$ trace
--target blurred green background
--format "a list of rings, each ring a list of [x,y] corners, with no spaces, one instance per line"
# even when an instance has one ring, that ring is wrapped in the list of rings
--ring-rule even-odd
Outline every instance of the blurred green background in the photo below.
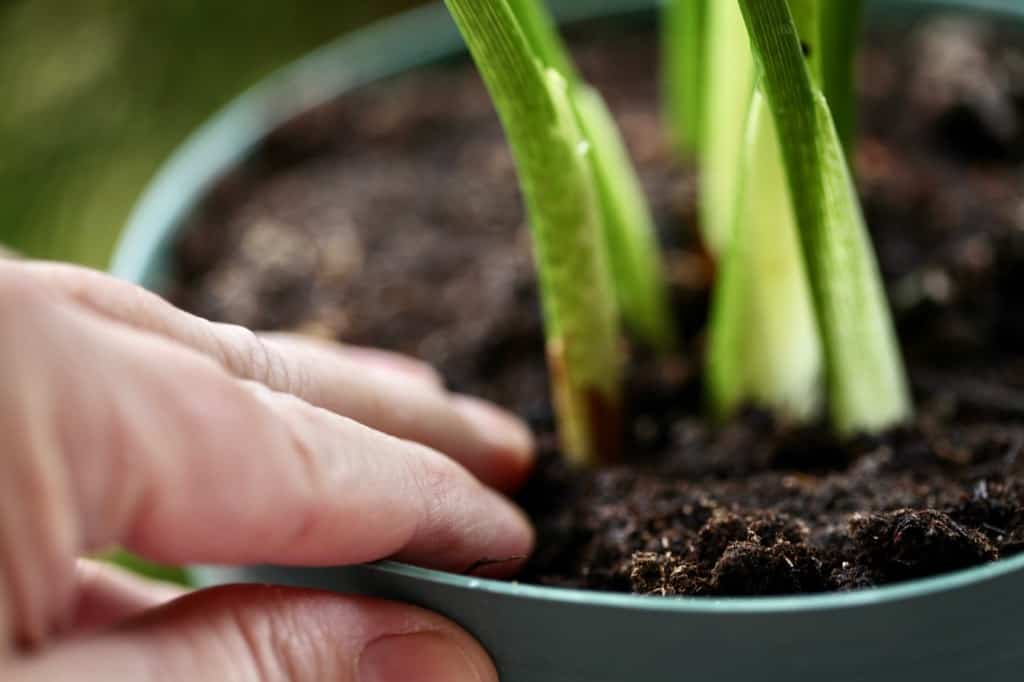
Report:
[[[192,129],[246,87],[277,67],[371,19],[417,3],[413,0],[3,0],[0,4],[0,82],[4,94],[0,114],[0,241],[30,256],[69,260],[105,268],[112,245],[135,199],[161,163]]]

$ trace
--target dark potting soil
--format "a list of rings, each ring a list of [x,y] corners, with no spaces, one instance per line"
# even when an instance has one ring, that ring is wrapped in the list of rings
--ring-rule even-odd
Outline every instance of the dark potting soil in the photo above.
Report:
[[[527,233],[512,164],[495,116],[474,70],[463,63],[436,67],[368,88],[310,112],[274,133],[249,163],[219,182],[180,244],[173,300],[200,315],[258,328],[290,329],[414,354],[440,367],[453,389],[485,396],[525,415],[537,431],[543,452],[537,473],[519,498],[538,526],[540,546],[521,579],[542,584],[654,594],[749,595],[849,590],[927,576],[1007,557],[1024,550],[1024,140],[1024,36],[960,21],[934,19],[912,31],[891,29],[870,35],[862,59],[864,110],[855,166],[896,316],[919,410],[914,423],[885,434],[840,443],[822,426],[795,428],[751,409],[721,428],[705,420],[700,371],[712,271],[695,238],[696,175],[669,150],[657,112],[655,39],[645,30],[623,36],[622,27],[594,26],[584,32],[578,53],[585,72],[604,92],[621,123],[660,222],[683,343],[679,356],[662,362],[633,347],[628,392],[628,467],[572,473],[558,460],[547,388],[541,326]]]

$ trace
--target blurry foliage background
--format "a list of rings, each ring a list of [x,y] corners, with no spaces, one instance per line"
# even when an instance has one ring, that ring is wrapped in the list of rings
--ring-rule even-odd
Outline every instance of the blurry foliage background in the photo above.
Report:
[[[370,19],[417,3],[412,0],[2,0],[0,10],[0,241],[32,256],[70,260],[105,268],[112,245],[136,198],[162,162],[191,130],[242,90],[272,70]]]

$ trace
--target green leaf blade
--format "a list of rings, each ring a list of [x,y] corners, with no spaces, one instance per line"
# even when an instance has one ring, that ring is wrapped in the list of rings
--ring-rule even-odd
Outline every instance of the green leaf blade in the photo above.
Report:
[[[732,0],[715,1],[709,4],[707,21],[708,41],[708,57],[704,88],[705,98],[703,118],[705,122],[700,159],[701,170],[700,225],[704,245],[712,256],[721,256],[728,247],[733,225],[733,216],[739,180],[739,161],[754,82],[755,68],[739,6]]]
[[[559,180],[553,175],[530,193],[536,198],[528,203],[535,230],[539,268],[547,318],[555,321],[554,336],[548,334],[548,353],[554,380],[563,385],[555,387],[556,405],[563,416],[563,441],[570,455],[583,461],[614,459],[618,445],[620,423],[609,430],[609,421],[620,420],[622,368],[619,320],[590,159],[592,149],[576,123],[566,81],[556,72],[550,69],[546,75],[559,117],[563,151],[570,152],[563,168],[572,170]]]
[[[822,54],[823,87],[840,138],[849,158],[856,135],[857,123],[856,59],[863,22],[864,0],[834,0],[823,4],[821,10],[821,34],[823,43],[829,47]]]
[[[619,319],[603,236],[600,209],[589,157],[591,148],[578,127],[565,78],[553,69],[543,69],[505,0],[445,0],[466,41],[491,94],[515,158],[531,228],[540,284],[554,399],[564,451],[570,458],[586,464],[614,458],[618,454],[622,371]]]
[[[722,420],[746,403],[771,409],[789,420],[804,422],[816,417],[823,402],[823,363],[821,343],[799,242],[798,229],[774,123],[762,92],[757,88],[752,101],[745,140],[734,232],[714,294],[708,356],[708,383],[713,410]]]
[[[825,96],[814,85],[802,52],[798,32],[786,0],[740,0],[746,25],[763,74],[765,89],[778,131],[816,311],[825,351],[827,383],[832,420],[839,433],[873,432],[904,421],[912,411],[905,373],[881,279],[840,139]]]
[[[664,7],[662,21],[662,82],[663,98],[666,103],[666,115],[674,142],[681,151],[687,154],[699,154],[704,136],[704,105],[706,94],[705,80],[707,68],[708,30],[707,22],[710,0],[669,0]]]
[[[675,332],[654,221],[646,197],[619,129],[604,100],[596,90],[583,81],[543,0],[509,0],[509,5],[534,53],[544,66],[560,73],[568,83],[568,94],[578,124],[590,147],[589,157],[596,188],[616,298],[624,320],[642,341],[661,352],[667,352],[675,347]]]
[[[825,169],[821,204],[823,225],[827,226],[815,241],[815,255],[812,266],[821,285],[819,312],[823,319],[823,332],[831,354],[829,380],[831,384],[830,396],[835,425],[839,433],[876,432],[906,420],[912,413],[911,399],[894,326],[888,308],[886,294],[841,142],[824,94],[815,93],[815,113],[822,135],[818,141]]]
[[[547,68],[552,68],[559,72],[573,86],[581,80],[575,64],[559,34],[555,24],[544,4],[544,0],[507,0],[508,4],[535,54]]]
[[[625,321],[642,339],[661,352],[667,352],[676,346],[676,336],[654,219],[624,141],[612,116],[600,94],[588,85],[575,87],[573,99],[577,120],[589,144],[593,173],[597,186],[607,249],[619,305]]]

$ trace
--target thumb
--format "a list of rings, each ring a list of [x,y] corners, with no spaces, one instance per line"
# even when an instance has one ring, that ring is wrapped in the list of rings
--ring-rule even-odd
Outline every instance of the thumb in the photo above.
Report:
[[[14,668],[13,682],[73,679],[87,682],[125,678],[142,682],[176,679],[279,681],[398,682],[497,682],[497,674],[486,653],[469,635],[442,617],[409,605],[315,591],[256,585],[235,585],[192,593],[101,636],[73,641],[22,660]]]

